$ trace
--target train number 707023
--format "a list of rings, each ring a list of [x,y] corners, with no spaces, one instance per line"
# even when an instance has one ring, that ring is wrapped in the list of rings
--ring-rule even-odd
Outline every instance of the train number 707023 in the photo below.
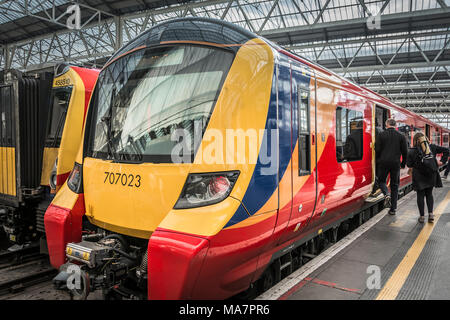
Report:
[[[109,172],[105,171],[105,175],[104,184],[108,183],[112,185],[115,185],[119,183],[124,186],[133,187],[137,187],[138,189],[141,185],[141,177],[140,175],[136,175],[123,173],[119,173]]]

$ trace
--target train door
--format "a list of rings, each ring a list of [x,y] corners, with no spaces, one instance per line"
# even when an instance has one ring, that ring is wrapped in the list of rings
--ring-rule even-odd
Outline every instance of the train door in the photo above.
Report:
[[[429,140],[431,141],[431,130],[430,125],[426,124],[425,125],[425,133]]]
[[[316,146],[317,145],[316,128],[315,93],[315,80],[312,71],[302,67],[291,65],[291,88],[292,150],[291,161],[292,165],[291,169],[292,193],[291,212],[288,220],[286,224],[286,231],[279,241],[282,242],[294,237],[300,233],[306,225],[314,210],[316,203]]]

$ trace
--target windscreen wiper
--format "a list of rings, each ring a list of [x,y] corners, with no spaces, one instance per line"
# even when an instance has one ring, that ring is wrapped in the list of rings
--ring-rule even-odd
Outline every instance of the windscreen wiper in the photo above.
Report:
[[[136,156],[136,157],[138,161],[142,161],[143,159],[143,154],[141,153],[140,152],[133,137],[130,134],[128,137],[128,142],[131,148],[133,149],[134,153],[133,155]]]
[[[59,134],[61,132],[64,122],[66,116],[67,110],[64,110],[61,114],[59,120],[58,118],[58,122],[56,130],[54,135],[54,139],[52,145],[53,148],[55,148],[58,140]]]
[[[114,138],[112,134],[112,110],[114,103],[115,96],[116,90],[117,89],[113,88],[111,93],[111,97],[108,111],[107,113],[108,115],[101,118],[102,123],[104,123],[106,127],[106,131],[104,127],[103,127],[107,142],[108,156],[110,156],[110,159],[116,160],[116,150],[112,142],[113,138]]]
[[[107,148],[108,158],[111,159],[116,159],[115,155],[116,151],[112,143],[112,132],[110,122],[111,124],[111,117],[109,116],[102,116],[101,121],[104,125],[103,127],[104,133],[106,137]],[[106,130],[105,127],[105,126],[106,126]]]

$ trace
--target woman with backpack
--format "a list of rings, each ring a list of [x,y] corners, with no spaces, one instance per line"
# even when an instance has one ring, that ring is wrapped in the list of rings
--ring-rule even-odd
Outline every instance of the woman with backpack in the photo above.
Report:
[[[434,201],[432,192],[434,187],[442,187],[442,183],[438,168],[438,164],[435,155],[441,153],[443,153],[442,159],[445,159],[444,164],[448,158],[449,153],[448,148],[444,148],[433,144],[430,144],[426,136],[423,133],[419,132],[414,135],[413,142],[413,147],[409,150],[407,158],[407,166],[412,169],[412,180],[413,188],[417,193],[417,202],[420,214],[419,221],[421,224],[425,221],[424,214],[425,205],[424,200],[425,198],[426,200],[429,216],[428,217],[428,222],[433,222],[434,220],[433,209]]]

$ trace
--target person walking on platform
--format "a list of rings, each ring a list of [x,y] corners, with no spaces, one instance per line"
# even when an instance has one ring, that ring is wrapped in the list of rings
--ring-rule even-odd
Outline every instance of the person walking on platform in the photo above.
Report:
[[[408,155],[407,166],[412,169],[412,182],[413,188],[417,193],[417,202],[420,214],[419,221],[421,224],[425,221],[424,214],[425,205],[424,200],[425,198],[429,214],[428,219],[429,223],[434,221],[433,209],[434,201],[432,192],[434,187],[443,187],[438,168],[438,164],[435,155],[439,153],[443,153],[442,159],[444,164],[446,163],[449,155],[449,149],[432,144],[430,144],[426,136],[423,133],[419,132],[414,135],[413,142],[413,147],[409,150]]]
[[[378,177],[379,186],[385,197],[385,207],[390,207],[389,214],[395,215],[397,209],[398,191],[400,179],[400,168],[405,168],[407,157],[407,143],[404,135],[396,130],[396,121],[391,118],[386,121],[386,130],[379,134],[375,144],[376,158],[378,165],[379,172]],[[389,193],[386,182],[389,174],[390,176],[390,185],[391,193]]]
[[[447,162],[446,168],[444,172],[443,178],[446,179],[447,179],[449,171],[450,171],[450,161],[445,161],[444,158],[444,156],[442,156],[441,160],[443,161],[441,161],[444,165],[445,163],[446,162]],[[448,152],[448,147],[447,150]]]

